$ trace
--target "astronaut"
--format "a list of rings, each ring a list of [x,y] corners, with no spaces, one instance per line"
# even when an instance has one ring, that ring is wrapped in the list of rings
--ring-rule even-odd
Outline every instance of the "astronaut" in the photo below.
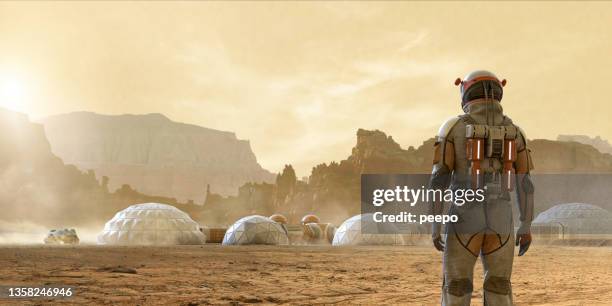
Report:
[[[441,224],[434,222],[432,238],[435,248],[443,253],[443,274],[442,305],[469,305],[473,289],[473,271],[476,260],[480,255],[484,269],[484,305],[512,305],[511,276],[515,242],[519,249],[519,256],[524,255],[531,243],[530,227],[533,216],[533,199],[534,187],[529,174],[533,167],[524,132],[503,114],[501,103],[506,80],[499,80],[493,73],[486,71],[476,71],[467,75],[463,80],[458,79],[454,82],[460,89],[464,114],[450,119],[441,126],[434,147],[433,169],[429,184],[431,189],[483,189],[485,201],[462,204],[451,203],[447,213],[458,217],[457,222],[446,224],[444,240],[441,236]],[[520,226],[515,236],[511,202],[511,192],[515,192]],[[430,213],[437,215],[444,213],[444,202],[433,202],[430,207]]]

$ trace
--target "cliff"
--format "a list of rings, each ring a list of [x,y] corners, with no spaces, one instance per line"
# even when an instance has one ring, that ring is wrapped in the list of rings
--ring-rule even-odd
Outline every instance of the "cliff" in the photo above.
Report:
[[[612,154],[612,145],[608,141],[603,139],[599,136],[594,137],[592,138],[588,136],[584,135],[559,135],[557,138],[558,141],[569,142],[576,142],[592,146],[602,153]]]
[[[302,216],[308,213],[314,213],[322,216],[326,222],[340,223],[345,219],[360,212],[360,174],[365,173],[429,173],[431,165],[431,150],[433,146],[433,140],[429,140],[417,149],[411,147],[404,149],[389,136],[378,130],[371,131],[359,129],[356,134],[356,143],[348,157],[338,162],[322,163],[313,168],[307,182],[297,180],[293,169],[289,164],[277,177],[276,184],[251,184],[244,186],[237,197],[221,197],[213,194],[205,204],[205,210],[211,210],[210,216],[215,216],[213,220],[222,220],[249,213],[268,215],[274,213],[281,213],[287,216],[291,222],[298,223]]]
[[[129,184],[143,193],[172,197],[182,201],[191,200],[202,203],[205,197],[206,186],[210,185],[215,192],[225,195],[235,194],[238,188],[248,182],[271,182],[275,177],[259,165],[248,141],[240,140],[232,133],[172,121],[160,114],[111,116],[85,112],[77,112],[49,117],[42,120],[53,152],[66,163],[74,165],[83,170],[94,170],[98,178],[106,176],[110,179],[109,186],[112,191],[124,184]]]
[[[26,116],[0,109],[0,221],[24,221],[51,226],[72,226],[89,223],[101,223],[110,218],[115,212],[135,203],[150,202],[168,203],[188,212],[197,220],[211,226],[226,225],[247,214],[261,214],[284,213],[294,223],[307,213],[319,214],[326,222],[340,223],[346,218],[360,212],[360,174],[365,173],[430,173],[433,139],[429,139],[417,148],[404,149],[389,136],[380,131],[357,130],[355,146],[348,157],[338,162],[323,163],[314,167],[307,182],[298,180],[292,165],[287,165],[276,177],[275,183],[246,183],[235,189],[235,195],[222,197],[214,187],[207,191],[203,182],[201,188],[206,199],[204,206],[181,202],[171,197],[151,196],[135,190],[129,185],[123,184],[115,191],[109,190],[109,181],[106,177],[96,178],[94,171],[83,171],[72,165],[66,165],[52,153],[52,147],[47,140],[42,125],[31,123]],[[571,173],[577,176],[558,175],[537,177],[537,212],[556,204],[569,201],[582,201],[610,208],[609,198],[605,192],[612,181],[612,155],[602,153],[587,144],[536,139],[530,142],[537,174],[554,173]],[[180,150],[188,146],[185,142],[196,143],[203,128],[186,125],[181,131],[192,129],[196,135],[179,135],[167,132],[159,139],[150,134],[148,146],[142,139],[147,132],[139,129],[140,122],[134,124],[132,133],[113,138],[118,129],[110,125],[105,133],[89,134],[78,131],[64,131],[82,138],[83,146],[93,146],[100,143],[107,144],[93,149],[74,147],[75,156],[83,156],[111,163],[117,161],[146,170],[149,162],[164,163],[166,172],[175,168],[188,172],[189,166],[196,168],[211,164],[201,160],[196,149]],[[160,115],[148,115],[145,121],[152,126],[148,130],[155,130],[171,121]],[[231,133],[213,131],[216,143],[239,143]],[[183,142],[183,147],[173,149],[172,155],[157,142],[169,142],[170,147]],[[139,182],[145,184],[158,178],[143,176]],[[252,152],[241,160],[255,161]],[[212,154],[202,156],[215,156],[220,161],[222,157]],[[172,180],[176,184],[180,184],[180,180]]]
[[[534,173],[612,173],[612,155],[601,152],[591,145],[574,142],[557,141],[541,139],[537,139],[529,142],[529,148],[531,149],[535,167]]]
[[[367,173],[411,174],[427,174],[431,173],[434,138],[429,139],[417,148],[403,149],[393,138],[378,130],[371,131],[359,129],[356,134],[356,143],[348,157],[338,162],[325,163],[314,166],[307,182],[297,181],[290,165],[286,166],[283,172],[277,176],[277,184],[250,184],[242,188],[239,196],[226,198],[215,196],[210,197],[205,209],[212,209],[218,220],[222,220],[248,213],[258,213],[262,214],[283,213],[293,222],[298,222],[303,214],[312,213],[322,215],[327,222],[342,222],[345,218],[360,213],[360,174]],[[600,152],[592,146],[575,142],[566,142],[537,139],[529,142],[535,166],[534,176],[537,181],[536,198],[538,203],[535,211],[540,212],[556,204],[574,201],[584,201],[612,209],[605,192],[612,181],[612,156]],[[561,173],[570,175],[548,175]]]
[[[109,192],[106,178],[97,181],[92,171],[84,172],[71,165],[65,165],[60,158],[53,155],[42,125],[30,122],[27,116],[0,108],[0,221],[33,223],[51,227],[62,227],[104,222],[113,216],[117,211],[135,203],[150,202],[162,202],[175,205],[193,214],[197,213],[201,206],[178,203],[175,199],[149,196],[135,191],[128,185],[124,185],[115,192]]]
[[[359,129],[357,132],[357,139],[356,144],[347,160],[352,163],[355,169],[360,173],[412,173],[422,162],[421,158],[415,154],[415,149],[411,147],[406,150],[401,148],[399,144],[394,141],[393,138],[378,130],[370,131]]]

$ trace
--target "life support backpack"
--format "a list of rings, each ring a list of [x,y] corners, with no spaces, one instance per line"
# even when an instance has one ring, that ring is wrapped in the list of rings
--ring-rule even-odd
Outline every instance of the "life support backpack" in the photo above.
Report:
[[[478,124],[468,115],[462,116],[462,118],[466,124],[466,155],[469,166],[468,172],[472,180],[472,188],[478,189],[486,187],[491,187],[488,183],[500,188],[499,192],[504,193],[514,190],[514,180],[516,172],[514,164],[517,158],[517,139],[520,131],[506,116],[503,124],[498,126]]]

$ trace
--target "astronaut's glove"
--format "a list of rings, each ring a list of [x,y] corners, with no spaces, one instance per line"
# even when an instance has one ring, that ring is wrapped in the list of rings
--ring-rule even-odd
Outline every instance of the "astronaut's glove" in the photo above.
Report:
[[[439,236],[433,238],[433,244],[437,251],[443,252],[445,246],[440,235],[437,235]]]
[[[526,253],[529,248],[532,241],[532,237],[530,232],[531,222],[521,222],[521,223],[516,235],[516,241],[515,239],[516,246],[520,246],[518,256],[522,256]]]
[[[433,223],[432,226],[432,241],[434,246],[438,251],[443,252],[444,250],[444,244],[442,240],[440,232],[441,232],[441,224],[439,223]]]

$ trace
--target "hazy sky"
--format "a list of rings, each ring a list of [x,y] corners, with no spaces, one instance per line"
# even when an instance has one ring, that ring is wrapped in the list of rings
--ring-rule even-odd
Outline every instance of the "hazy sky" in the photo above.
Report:
[[[454,79],[474,69],[488,69],[509,80],[502,105],[515,122],[525,129],[530,138],[555,138],[559,134],[585,134],[612,139],[612,77],[612,2],[575,3],[481,2],[458,3],[378,2],[205,3],[201,2],[166,3],[162,2],[138,3],[117,1],[105,3],[68,2],[64,3],[0,3],[0,105],[38,116],[85,110],[108,114],[137,113],[163,113],[173,120],[235,132],[239,138],[250,140],[259,161],[267,169],[278,172],[286,162],[295,164],[299,175],[307,175],[314,164],[346,158],[355,142],[355,132],[359,127],[384,130],[405,147],[416,146],[433,135],[444,120],[460,112],[458,90],[453,84]]]

